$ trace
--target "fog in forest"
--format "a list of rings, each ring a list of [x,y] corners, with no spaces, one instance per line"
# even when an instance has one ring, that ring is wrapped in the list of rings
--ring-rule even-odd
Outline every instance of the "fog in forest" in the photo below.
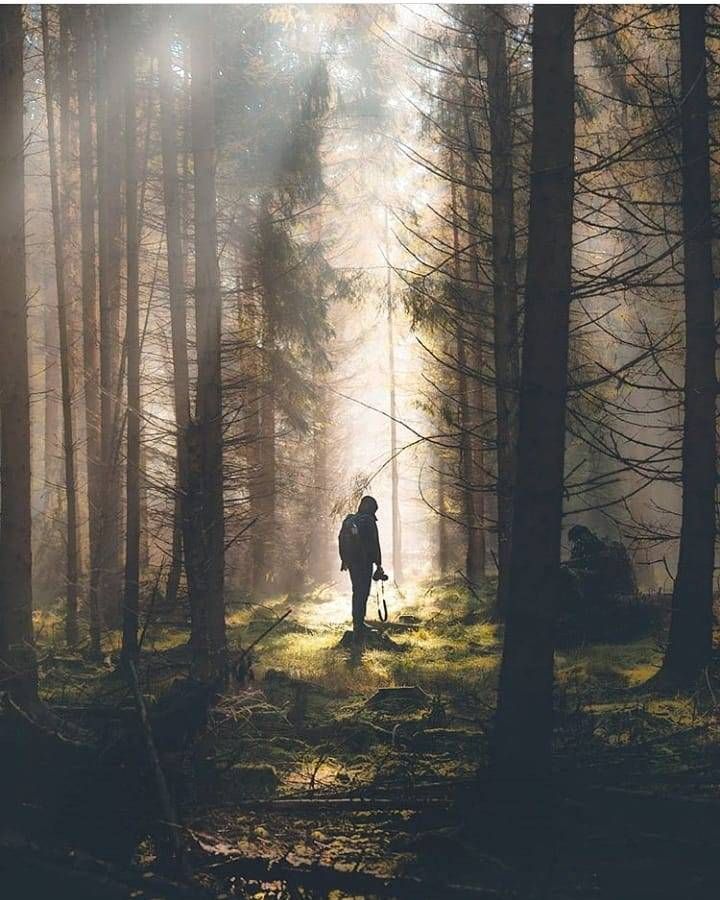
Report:
[[[669,807],[628,813],[635,788],[656,799],[668,783],[717,803],[717,302],[718,6],[657,5],[299,4],[4,5],[0,12],[0,788],[11,796],[0,824],[0,857],[21,896],[41,896],[77,850],[86,896],[280,896],[539,896],[600,896],[685,896],[677,852],[662,860],[648,832],[675,843],[679,826]],[[632,871],[584,854],[611,835],[620,856],[638,838]],[[15,860],[1,828],[18,824],[23,857]],[[583,792],[618,790],[601,812]],[[422,841],[448,846],[436,872]],[[709,874],[699,860],[693,870],[700,898]],[[490,815],[479,824],[469,803],[489,803]],[[99,863],[115,866],[100,889]]]

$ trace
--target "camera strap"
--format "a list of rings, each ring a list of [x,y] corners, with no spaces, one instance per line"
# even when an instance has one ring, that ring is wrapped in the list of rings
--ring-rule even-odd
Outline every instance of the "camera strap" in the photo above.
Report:
[[[388,618],[388,611],[385,598],[384,581],[379,581],[379,590],[376,590],[376,597],[378,617],[381,622],[386,622]]]

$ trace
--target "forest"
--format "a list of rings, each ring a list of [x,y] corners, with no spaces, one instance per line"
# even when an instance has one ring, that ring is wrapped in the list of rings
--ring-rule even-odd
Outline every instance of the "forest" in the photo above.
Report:
[[[521,900],[699,900],[716,896],[720,819],[720,656],[717,646],[717,286],[720,167],[720,7],[688,4],[157,4],[0,5],[0,891],[7,900],[398,898],[517,898]]]

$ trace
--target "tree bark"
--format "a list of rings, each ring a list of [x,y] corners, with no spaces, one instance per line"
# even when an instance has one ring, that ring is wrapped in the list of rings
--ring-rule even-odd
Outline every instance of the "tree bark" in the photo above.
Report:
[[[61,383],[59,361],[59,340],[56,304],[53,304],[52,289],[52,275],[48,267],[44,277],[45,298],[43,327],[45,384],[44,385],[44,432],[43,447],[44,469],[44,508],[51,516],[55,514],[53,504],[58,494],[58,487],[60,476],[60,417],[61,409],[59,401],[61,390]]]
[[[270,196],[263,196],[258,214],[258,277],[262,305],[260,331],[262,350],[262,358],[259,366],[258,395],[259,427],[258,460],[258,476],[255,482],[256,498],[259,517],[255,539],[253,543],[253,590],[257,593],[265,592],[275,577],[275,559],[273,554],[276,531],[277,499],[276,420],[277,376],[273,353],[276,343],[276,310],[278,303],[273,247],[274,239]]]
[[[207,9],[197,9],[193,18],[191,50],[192,54],[191,111],[194,172],[195,220],[195,310],[198,376],[196,402],[196,420],[190,428],[195,434],[189,450],[195,458],[191,466],[191,491],[198,514],[184,535],[186,552],[196,580],[203,587],[194,606],[201,619],[194,629],[194,657],[199,677],[208,680],[227,677],[227,661],[224,592],[223,442],[221,365],[221,292],[217,248],[214,68],[212,17]],[[189,535],[193,544],[192,552],[188,544]]]
[[[23,51],[24,35],[21,5],[8,5],[0,8],[0,322],[0,542],[0,666],[2,670],[3,687],[19,705],[30,705],[37,700],[37,667],[34,648],[32,614],[31,545],[30,431],[26,293],[23,105]]]
[[[185,281],[182,229],[182,201],[177,158],[177,127],[170,55],[171,32],[166,11],[162,11],[163,26],[159,56],[161,143],[163,178],[163,196],[165,213],[173,364],[173,392],[176,427],[176,488],[174,504],[172,557],[166,590],[166,599],[171,605],[175,604],[182,568],[183,503],[187,488],[187,459],[186,436],[190,413]]]
[[[516,464],[517,424],[517,393],[519,376],[517,278],[513,176],[513,148],[506,38],[507,24],[507,9],[503,5],[486,7],[487,22],[486,42],[491,171],[493,303],[495,386],[497,441],[497,507],[498,581],[496,605],[500,615],[507,604],[512,538],[512,511]]]
[[[715,541],[716,447],[715,417],[717,384],[716,375],[716,336],[714,320],[714,281],[712,259],[712,203],[709,160],[708,98],[705,58],[706,7],[702,5],[680,6],[682,189],[686,350],[685,367],[682,475],[683,498],[678,569],[673,592],[670,634],[660,678],[680,686],[690,686],[710,660],[712,645],[714,545]]]
[[[97,95],[96,104],[98,175],[99,298],[100,322],[101,430],[101,547],[99,596],[103,599],[104,615],[111,624],[119,622],[121,605],[120,551],[121,480],[118,462],[118,401],[120,390],[120,351],[119,328],[122,255],[122,127],[120,107],[122,70],[118,12],[111,7],[99,7],[95,9],[97,67]]]
[[[496,771],[505,780],[542,777],[549,773],[551,757],[555,599],[559,583],[571,273],[574,178],[574,7],[550,5],[534,7],[533,44],[533,124],[524,342],[520,397],[518,459],[511,566],[512,593],[508,600],[499,691],[494,756]]]
[[[450,548],[448,530],[447,485],[447,477],[444,467],[445,463],[441,453],[436,452],[437,478],[438,514],[437,559],[438,572],[441,578],[448,574],[450,561]]]
[[[90,573],[88,599],[90,642],[92,652],[99,655],[101,629],[99,599],[99,582],[101,567],[101,513],[100,368],[95,230],[95,190],[93,174],[93,155],[92,112],[90,94],[90,52],[91,38],[87,9],[81,6],[73,6],[71,26],[75,39],[75,64],[77,73],[80,182],[80,203],[83,363],[85,404],[87,479],[87,492],[89,528]]]
[[[400,510],[397,426],[397,395],[394,335],[394,316],[392,286],[392,268],[390,262],[389,223],[388,210],[386,206],[385,212],[386,289],[388,342],[388,357],[390,388],[390,466],[391,488],[392,538],[393,580],[397,585],[403,582],[402,539],[402,526]]]
[[[72,397],[73,391],[69,341],[68,304],[66,286],[65,264],[66,250],[63,213],[60,196],[54,110],[55,85],[50,56],[48,6],[44,4],[41,8],[41,19],[50,171],[51,201],[53,228],[60,358],[66,514],[66,613],[65,626],[66,640],[69,646],[74,646],[78,640],[78,606],[77,602],[78,566],[77,495],[75,472],[75,445],[73,433]]]
[[[473,439],[474,417],[470,405],[468,381],[467,338],[466,326],[469,315],[465,294],[467,286],[463,284],[461,273],[458,215],[457,207],[458,201],[455,168],[451,159],[450,167],[453,244],[453,277],[455,284],[456,303],[454,308],[457,373],[459,444],[459,480],[462,499],[463,519],[466,535],[465,571],[470,583],[477,584],[484,573],[484,556],[476,505],[476,474],[473,456]]]
[[[138,212],[137,135],[135,67],[131,12],[126,11],[127,39],[125,50],[127,65],[125,76],[125,202],[126,224],[126,319],[127,387],[126,516],[125,571],[123,614],[122,658],[127,663],[135,659],[138,653],[139,588],[140,574],[140,345],[139,322],[139,235]]]

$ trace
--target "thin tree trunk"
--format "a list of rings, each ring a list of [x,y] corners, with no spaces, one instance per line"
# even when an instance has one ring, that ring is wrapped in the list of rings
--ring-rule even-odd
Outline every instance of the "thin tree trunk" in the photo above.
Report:
[[[330,546],[328,497],[329,491],[328,427],[327,414],[330,401],[323,380],[324,376],[318,372],[316,380],[318,395],[316,407],[316,419],[313,429],[313,499],[312,512],[315,516],[315,532],[311,539],[310,557],[311,576],[316,583],[326,583],[331,577],[331,564],[328,551]]]
[[[686,340],[682,469],[683,499],[678,569],[673,592],[670,634],[660,679],[682,686],[690,686],[709,661],[712,648],[714,544],[715,540],[715,498],[717,478],[715,418],[717,394],[712,251],[712,202],[709,161],[708,101],[705,56],[706,7],[702,5],[680,6],[682,173],[682,195]]]
[[[486,50],[488,71],[488,93],[491,169],[494,350],[497,442],[497,509],[498,581],[496,605],[501,615],[507,602],[512,538],[512,505],[515,481],[517,430],[517,394],[519,371],[517,326],[518,322],[516,244],[515,240],[512,132],[506,38],[506,6],[487,6]]]
[[[140,574],[140,345],[139,322],[139,252],[136,89],[131,13],[126,12],[128,28],[128,44],[125,49],[128,61],[125,83],[125,186],[127,283],[126,294],[127,412],[125,582],[124,587],[122,657],[126,663],[137,657],[138,649],[139,588]]]
[[[519,418],[518,472],[513,523],[513,545],[511,565],[512,593],[508,599],[494,750],[496,771],[505,780],[547,776],[551,759],[555,600],[559,584],[571,274],[574,179],[574,7],[551,5],[534,7],[533,44],[533,127],[524,339]]]
[[[474,584],[478,583],[484,571],[484,558],[476,505],[476,473],[473,457],[473,434],[474,418],[470,406],[468,382],[467,341],[466,326],[469,312],[465,298],[465,288],[461,278],[459,232],[457,206],[458,201],[454,167],[450,162],[453,245],[453,278],[455,283],[456,301],[454,312],[458,387],[459,435],[459,476],[463,513],[463,522],[466,532],[465,570],[468,579]]]
[[[390,262],[389,231],[389,216],[387,207],[385,207],[385,233],[386,279],[388,354],[390,385],[390,455],[392,532],[393,579],[397,585],[403,581],[402,540],[402,524],[400,515],[397,422],[397,399],[394,330],[394,306],[392,290],[392,270]]]
[[[41,17],[50,171],[51,198],[54,244],[61,379],[65,483],[66,519],[66,615],[65,626],[66,640],[69,646],[74,646],[78,640],[78,614],[77,601],[78,561],[77,498],[75,472],[75,449],[73,433],[72,398],[73,390],[69,343],[68,306],[66,291],[65,260],[66,249],[59,187],[57,149],[55,140],[54,91],[54,79],[50,59],[48,7],[44,4],[41,8]]]
[[[76,6],[72,8],[72,28],[75,39],[75,59],[78,87],[79,154],[80,172],[81,277],[82,283],[83,361],[85,403],[88,515],[89,521],[90,571],[88,599],[90,642],[92,652],[97,655],[100,651],[100,624],[99,589],[101,540],[100,401],[100,371],[95,228],[95,192],[93,174],[93,144],[90,87],[90,48],[91,38],[86,7]]]
[[[445,577],[448,573],[450,560],[448,526],[447,485],[447,478],[442,455],[437,453],[437,468],[438,520],[437,559],[438,572],[441,577]]]
[[[44,439],[43,443],[44,453],[45,509],[51,516],[55,514],[52,508],[54,499],[57,497],[60,474],[60,403],[61,383],[59,361],[59,341],[57,317],[57,308],[52,302],[52,277],[48,268],[47,275],[43,280],[46,287],[44,313],[44,332],[43,336],[45,353],[44,364],[45,374],[44,397]]]
[[[277,503],[276,426],[276,411],[277,379],[273,353],[276,342],[275,321],[277,302],[274,264],[272,250],[274,238],[269,196],[261,199],[258,217],[258,278],[262,299],[261,325],[262,359],[259,367],[258,398],[259,419],[258,472],[256,490],[259,518],[253,549],[253,589],[257,592],[264,592],[275,577],[275,560],[273,552],[275,544]]]
[[[187,459],[186,436],[189,419],[189,379],[187,341],[186,305],[182,225],[182,198],[177,168],[177,129],[170,52],[171,34],[166,12],[163,11],[164,22],[159,53],[159,68],[163,194],[165,214],[173,363],[173,391],[176,428],[176,488],[174,501],[172,559],[166,590],[166,600],[173,606],[176,600],[182,569],[183,502],[187,488]]]
[[[23,85],[23,50],[24,36],[21,5],[0,6],[0,320],[2,324],[0,331],[0,664],[4,688],[21,706],[31,704],[37,700],[37,667],[34,649],[32,613],[31,545],[30,430],[25,255],[24,144],[23,121],[24,96]]]
[[[223,442],[221,365],[221,293],[218,261],[215,174],[216,169],[213,35],[211,13],[206,9],[199,9],[193,17],[192,42],[192,135],[194,170],[195,218],[195,312],[198,367],[195,434],[190,450],[196,454],[191,476],[194,482],[190,489],[200,516],[185,533],[186,553],[204,589],[195,607],[202,609],[200,626],[195,633],[194,657],[199,676],[207,680],[227,677],[227,665],[224,586]],[[191,532],[197,544],[191,554],[187,539]]]
[[[485,468],[481,429],[485,416],[485,397],[481,378],[484,366],[484,353],[482,328],[483,296],[480,289],[480,270],[477,245],[475,244],[468,249],[467,280],[471,285],[472,301],[470,305],[472,328],[470,343],[468,399],[469,465],[473,488],[474,528],[469,537],[467,567],[468,576],[472,582],[479,583],[484,576],[486,567],[485,496]],[[470,232],[475,243],[479,230],[479,209],[476,192],[472,185],[469,155],[465,153],[465,206]]]
[[[276,434],[276,379],[273,362],[270,353],[265,358],[264,376],[260,385],[259,409],[260,429],[258,495],[260,514],[258,541],[255,550],[254,566],[255,590],[263,592],[275,578],[275,562],[273,553],[276,530],[277,497]],[[264,291],[264,330],[263,347],[272,347],[275,341],[271,305],[272,301]]]
[[[98,201],[101,412],[101,517],[102,521],[100,591],[107,620],[117,624],[121,607],[120,562],[121,477],[118,462],[118,410],[120,357],[119,326],[122,250],[122,128],[120,108],[121,56],[120,37],[117,26],[118,12],[111,7],[99,7],[95,9],[97,66],[97,98],[96,107],[98,162]]]

